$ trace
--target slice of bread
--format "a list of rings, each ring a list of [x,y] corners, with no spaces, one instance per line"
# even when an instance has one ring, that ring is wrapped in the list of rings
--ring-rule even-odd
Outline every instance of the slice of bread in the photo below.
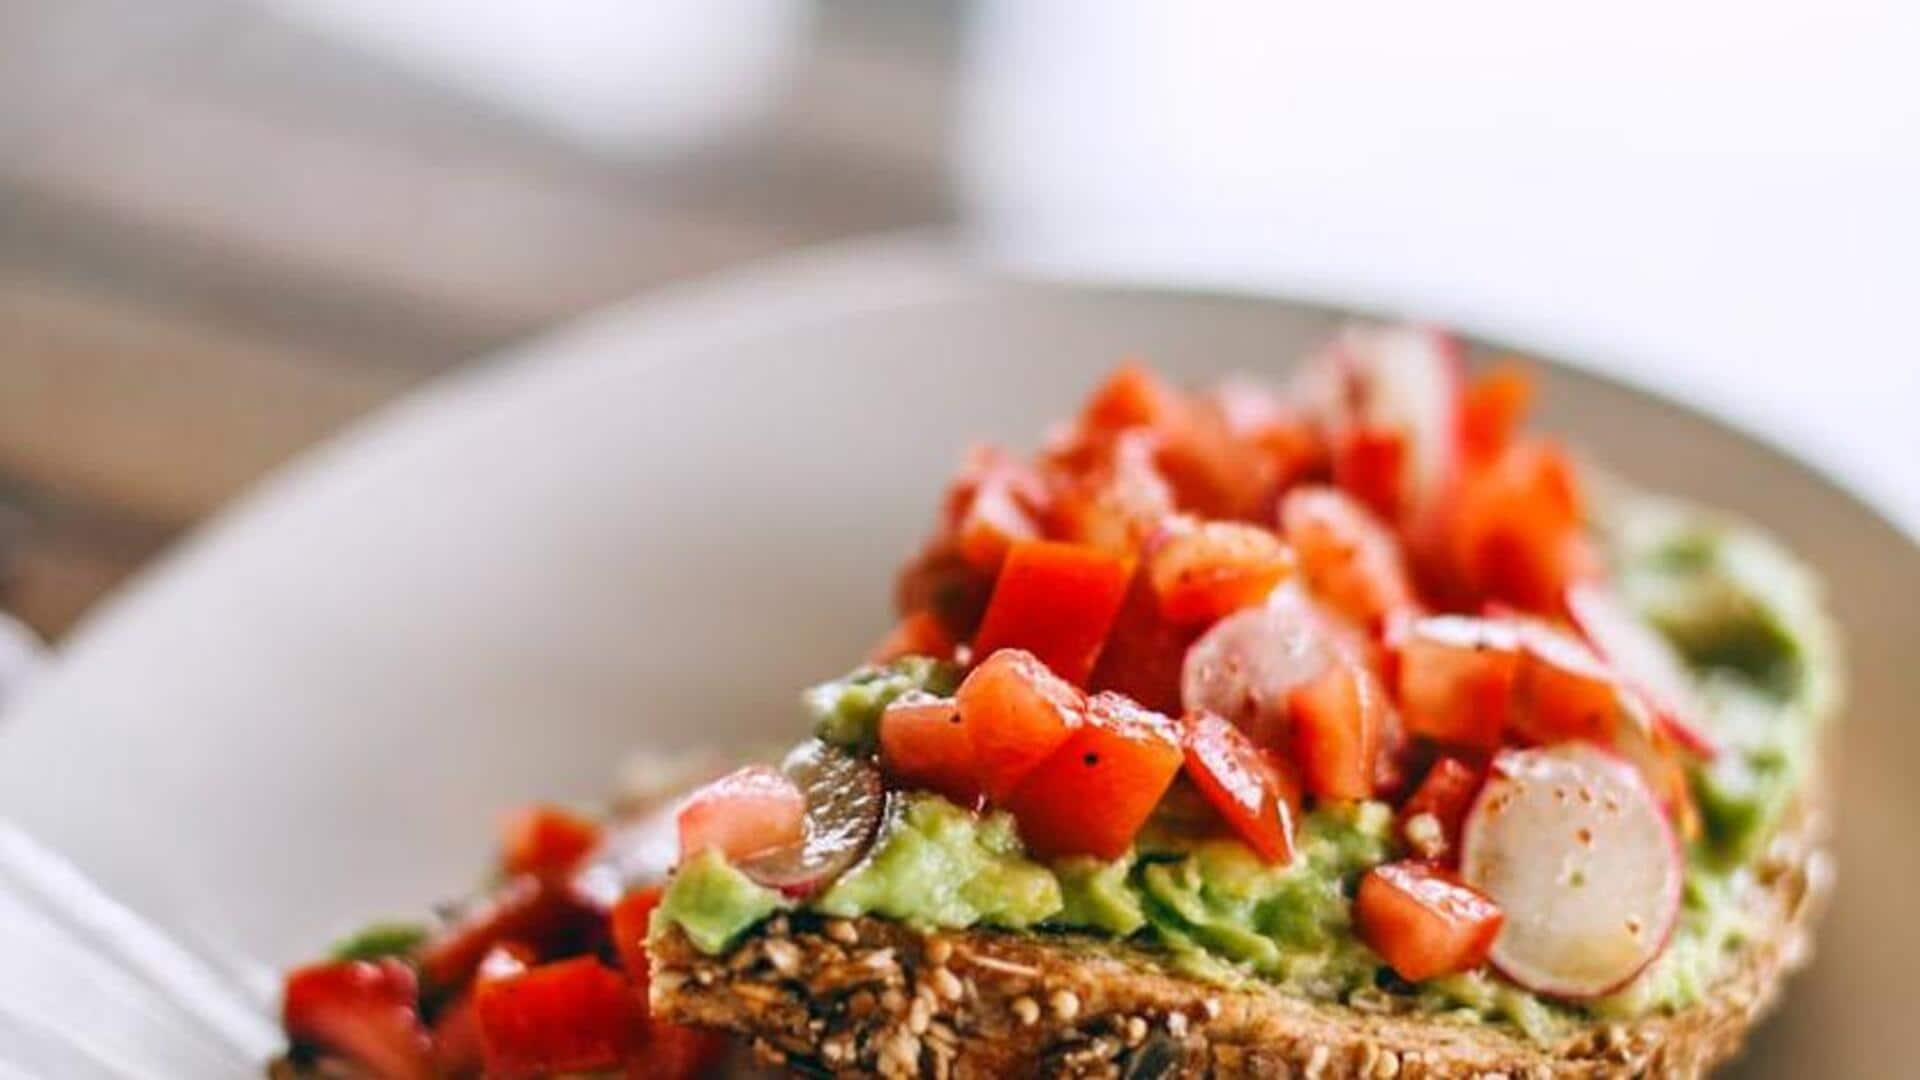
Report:
[[[1810,928],[1831,879],[1820,800],[1808,796],[1794,809],[1756,868],[1756,881],[1745,901],[1756,929],[1702,1003],[1671,1015],[1585,1024],[1550,1042],[1538,1042],[1502,1025],[1309,1001],[1259,985],[1228,988],[1170,971],[1147,949],[1085,936],[978,931],[925,933],[877,919],[823,921],[801,915],[776,917],[722,956],[706,956],[673,930],[653,950],[652,1008],[670,1020],[726,1029],[748,1038],[763,1061],[803,1074],[954,1077],[1107,1076],[1134,1078],[1202,1076],[1435,1078],[1697,1076],[1736,1053],[1747,1031],[1778,997],[1785,976],[1810,955]]]

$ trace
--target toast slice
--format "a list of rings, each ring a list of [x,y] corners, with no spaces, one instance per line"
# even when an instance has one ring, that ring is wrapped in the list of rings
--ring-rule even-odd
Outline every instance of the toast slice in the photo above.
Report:
[[[1790,813],[1757,866],[1745,905],[1756,929],[1701,1003],[1674,1014],[1580,1025],[1544,1043],[1501,1025],[1374,1007],[1308,1001],[1262,985],[1224,987],[1167,969],[1150,950],[1089,936],[972,931],[923,934],[888,920],[777,916],[723,956],[705,956],[675,929],[653,945],[652,1009],[674,1022],[722,1028],[748,1039],[761,1062],[804,1075],[983,1078],[1024,1076],[1464,1078],[1698,1076],[1735,1054],[1748,1031],[1777,1000],[1786,976],[1811,956],[1811,931],[1832,877],[1821,798],[1808,792]]]

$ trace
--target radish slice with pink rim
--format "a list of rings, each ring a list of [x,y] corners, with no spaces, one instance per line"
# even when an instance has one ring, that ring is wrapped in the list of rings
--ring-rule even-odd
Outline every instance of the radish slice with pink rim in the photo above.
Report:
[[[1291,690],[1315,677],[1349,648],[1364,648],[1364,639],[1346,640],[1340,627],[1308,599],[1296,582],[1289,581],[1276,588],[1264,605],[1240,610],[1216,623],[1189,648],[1182,667],[1182,704],[1188,710],[1207,710],[1232,721],[1263,747],[1279,745],[1287,727],[1287,701]]]
[[[1627,984],[1661,954],[1679,918],[1685,861],[1669,820],[1631,765],[1589,742],[1501,752],[1463,828],[1461,877],[1499,903],[1508,918],[1490,953],[1492,964],[1513,981],[1537,993],[1575,1000],[1602,996]]]
[[[1718,748],[1699,722],[1705,713],[1679,655],[1658,632],[1628,611],[1619,599],[1602,586],[1590,582],[1572,586],[1566,594],[1567,611],[1586,638],[1629,684],[1644,694],[1678,743],[1701,757],[1713,757]]]

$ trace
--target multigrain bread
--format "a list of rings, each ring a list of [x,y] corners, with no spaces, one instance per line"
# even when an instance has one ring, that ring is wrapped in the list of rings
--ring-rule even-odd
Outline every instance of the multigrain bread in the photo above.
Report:
[[[1546,1043],[1488,1022],[1304,1000],[1257,985],[1226,987],[1169,971],[1146,949],[1089,937],[972,931],[923,934],[887,921],[775,917],[723,956],[702,955],[676,929],[655,943],[651,1001],[657,1013],[674,1021],[722,1028],[747,1038],[763,1062],[814,1075],[972,1078],[1029,1076],[1427,1078],[1698,1076],[1735,1054],[1751,1026],[1776,1002],[1786,976],[1810,956],[1811,930],[1832,879],[1822,800],[1810,793],[1791,812],[1755,869],[1745,904],[1755,929],[1701,1003],[1672,1015],[1586,1024]]]

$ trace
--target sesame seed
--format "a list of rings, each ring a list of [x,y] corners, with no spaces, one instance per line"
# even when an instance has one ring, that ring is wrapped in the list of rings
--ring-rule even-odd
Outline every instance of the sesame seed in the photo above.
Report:
[[[1169,1034],[1177,1038],[1183,1038],[1187,1035],[1190,1023],[1186,1014],[1179,1012],[1173,1012],[1166,1017],[1166,1024]]]
[[[988,956],[975,954],[969,958],[973,966],[1011,976],[1018,976],[1035,979],[1040,973],[1038,968],[1003,960]]]
[[[859,935],[855,926],[849,921],[842,919],[829,920],[825,927],[825,934],[831,940],[841,944],[848,945],[857,944],[859,940]]]
[[[1206,998],[1202,1004],[1202,1010],[1206,1015],[1208,1019],[1217,1019],[1221,1014],[1222,1010],[1222,1006],[1217,998]]]
[[[941,967],[932,969],[929,978],[933,989],[944,999],[954,1002],[961,1001],[965,993],[960,979],[949,969]]]
[[[909,1010],[907,1022],[908,1028],[916,1037],[925,1033],[931,1020],[931,1012],[927,999],[916,996]]]
[[[791,977],[797,973],[800,967],[801,957],[799,949],[788,940],[774,939],[766,942],[764,950],[768,963],[775,971],[784,976]]]
[[[1145,1020],[1138,1016],[1127,1018],[1124,1029],[1124,1034],[1127,1045],[1136,1046],[1145,1040],[1148,1030],[1148,1026]]]
[[[1040,1008],[1033,998],[1026,996],[1022,996],[1013,1000],[1010,1006],[1010,1011],[1022,1026],[1031,1026],[1039,1021],[1040,1015]]]
[[[1304,1069],[1304,1076],[1309,1080],[1315,1080],[1323,1074],[1330,1061],[1331,1055],[1328,1047],[1323,1044],[1314,1046],[1307,1059]]]
[[[1081,1003],[1077,995],[1072,990],[1062,989],[1054,992],[1049,998],[1049,1007],[1054,1017],[1061,1022],[1070,1022],[1077,1017],[1080,1011]]]

